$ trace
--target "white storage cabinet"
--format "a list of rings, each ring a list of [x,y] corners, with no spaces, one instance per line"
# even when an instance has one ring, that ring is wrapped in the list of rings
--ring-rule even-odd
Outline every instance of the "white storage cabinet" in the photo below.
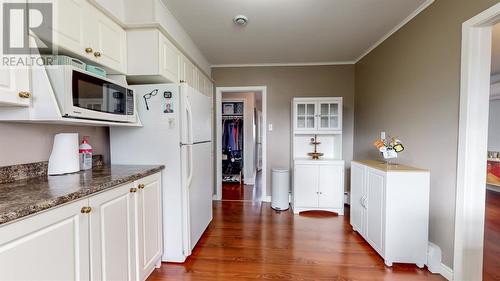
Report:
[[[316,134],[326,134],[341,131],[342,129],[342,97],[332,97],[330,98],[295,98],[293,104],[293,127],[295,133]]]
[[[321,210],[334,212],[340,215],[344,215],[344,199],[343,195],[344,191],[344,161],[340,160],[296,160],[294,167],[294,179],[293,210],[296,215],[302,211],[317,210]]]
[[[162,237],[161,175],[158,173],[89,197],[0,227],[0,280],[146,280],[153,270],[161,265]],[[36,262],[25,263],[28,256]]]
[[[127,31],[128,57],[128,70],[127,77],[130,82],[135,83],[178,83],[180,80],[179,70],[180,72],[181,55],[179,50],[157,29],[132,29]]]
[[[109,72],[124,74],[127,72],[127,50],[126,33],[124,29],[118,24],[85,0],[54,1],[54,22],[53,43],[60,49],[60,53],[69,53],[70,56],[76,56],[96,63],[108,69]]]
[[[388,166],[384,163],[375,161],[352,161],[351,166],[351,208],[350,221],[353,229],[361,235],[377,252],[383,258],[386,265],[391,267],[393,263],[412,263],[423,269],[427,261],[429,206],[429,187],[430,176],[428,171],[420,169],[399,165]]]

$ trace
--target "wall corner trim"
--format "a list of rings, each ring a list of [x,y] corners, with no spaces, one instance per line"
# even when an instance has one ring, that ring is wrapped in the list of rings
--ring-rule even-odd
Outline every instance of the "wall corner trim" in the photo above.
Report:
[[[434,3],[435,0],[426,0],[414,11],[407,17],[404,19],[392,29],[383,36],[364,52],[355,60],[355,63],[357,63],[377,47],[390,37],[396,32],[400,29],[424,10],[433,3]]]
[[[442,263],[441,264],[441,270],[440,274],[445,278],[450,281],[454,280],[453,279],[453,270],[449,267]]]

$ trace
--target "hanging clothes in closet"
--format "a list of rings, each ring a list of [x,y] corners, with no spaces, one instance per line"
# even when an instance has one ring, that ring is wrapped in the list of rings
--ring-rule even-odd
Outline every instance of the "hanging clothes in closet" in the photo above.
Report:
[[[223,117],[223,122],[222,126],[223,130],[222,135],[222,145],[223,161],[222,165],[223,171],[223,181],[230,182],[241,182],[241,173],[243,166],[243,117]]]

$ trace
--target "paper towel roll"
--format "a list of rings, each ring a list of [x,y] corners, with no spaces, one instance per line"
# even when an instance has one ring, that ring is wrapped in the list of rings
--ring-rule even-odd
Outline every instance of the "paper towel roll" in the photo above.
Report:
[[[55,135],[54,142],[48,165],[48,175],[57,175],[78,172],[79,170],[79,156],[78,151],[79,137],[77,133],[61,133]]]

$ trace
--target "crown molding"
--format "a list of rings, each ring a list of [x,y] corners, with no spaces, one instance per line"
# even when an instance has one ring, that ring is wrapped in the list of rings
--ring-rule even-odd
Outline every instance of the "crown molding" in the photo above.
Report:
[[[355,61],[357,63],[372,51],[386,40],[410,21],[432,4],[436,0],[427,0],[423,3],[414,11],[407,17],[392,29],[383,36],[376,42],[358,57]]]
[[[218,68],[241,67],[274,67],[307,66],[318,66],[341,65],[353,65],[357,62],[353,61],[339,61],[337,62],[311,62],[305,63],[307,62],[301,63],[272,63],[250,64],[221,64],[211,65],[211,68]]]

